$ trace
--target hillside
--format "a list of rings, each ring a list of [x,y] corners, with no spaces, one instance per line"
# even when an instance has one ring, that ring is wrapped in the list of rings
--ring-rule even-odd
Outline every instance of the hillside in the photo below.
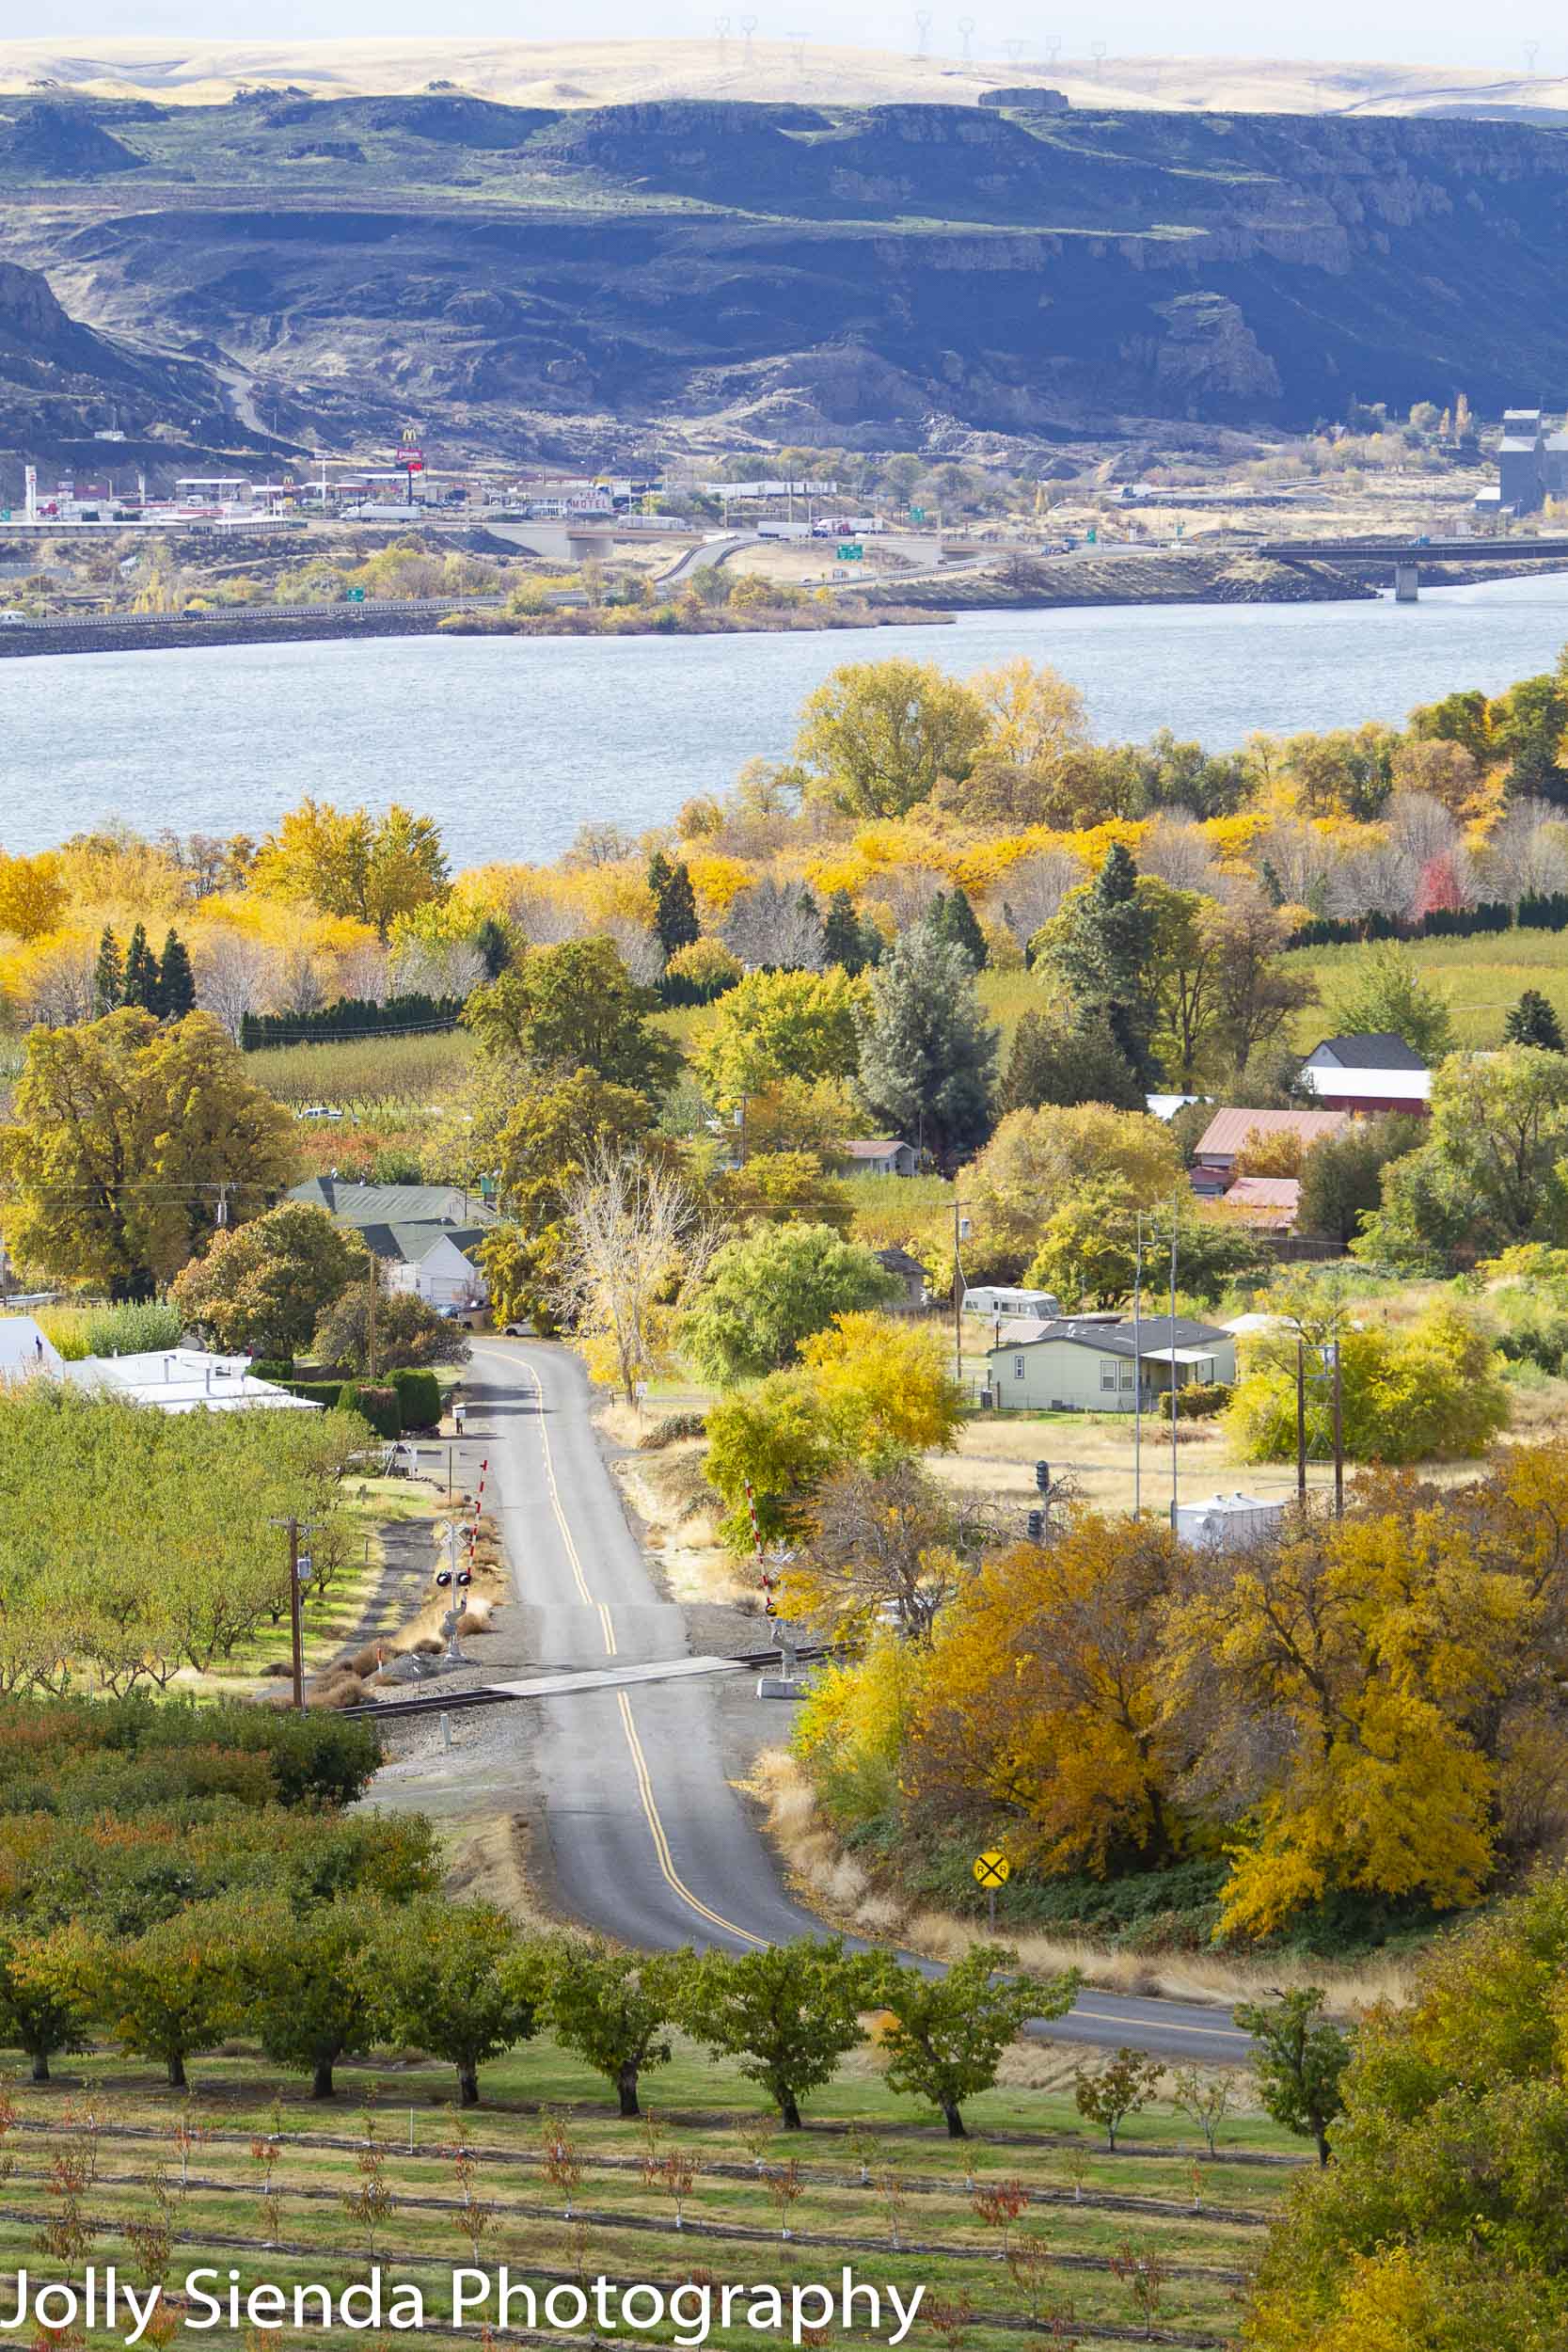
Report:
[[[39,271],[83,323],[148,350],[186,356],[224,381],[239,425],[358,449],[413,417],[446,451],[576,456],[754,442],[1033,452],[1140,432],[1189,446],[1213,427],[1306,426],[1360,396],[1405,405],[1464,389],[1483,415],[1519,397],[1568,400],[1557,310],[1568,200],[1568,133],[1505,122],[1075,111],[1053,119],[930,103],[844,106],[664,102],[604,107],[510,106],[446,91],[317,100],[302,91],[217,106],[48,98],[0,106],[0,216],[9,255]],[[133,419],[143,432],[168,417],[153,402]]]
[[[522,105],[596,107],[677,99],[847,104],[969,103],[998,83],[1048,81],[1079,106],[1301,113],[1568,115],[1568,76],[1376,62],[1202,56],[1059,56],[1060,41],[1048,40],[1037,58],[922,55],[733,36],[697,40],[539,40],[423,39],[183,42],[177,38],[0,40],[0,90],[58,89],[103,97],[139,97],[189,106],[227,103],[237,92],[270,87],[320,98],[409,93],[435,87]]]

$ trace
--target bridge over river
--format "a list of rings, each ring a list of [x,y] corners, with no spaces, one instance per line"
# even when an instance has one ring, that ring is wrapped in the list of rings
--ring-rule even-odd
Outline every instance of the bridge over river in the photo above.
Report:
[[[1285,563],[1339,563],[1355,568],[1391,569],[1397,602],[1417,601],[1421,564],[1509,564],[1554,561],[1568,569],[1568,536],[1541,537],[1526,540],[1507,538],[1472,538],[1409,541],[1404,539],[1288,539],[1262,543],[1255,551],[1261,556]]]

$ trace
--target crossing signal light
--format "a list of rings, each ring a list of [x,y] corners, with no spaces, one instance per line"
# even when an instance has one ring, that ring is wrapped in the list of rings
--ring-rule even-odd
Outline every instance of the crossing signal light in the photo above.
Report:
[[[1027,1518],[1027,1534],[1030,1541],[1039,1543],[1043,1538],[1045,1524],[1045,1514],[1037,1509],[1029,1511]]]
[[[456,1584],[461,1587],[466,1587],[471,1583],[471,1571],[466,1568],[458,1571],[455,1580]]]
[[[1049,1494],[1051,1487],[1051,1476],[1049,1465],[1045,1460],[1038,1460],[1035,1466],[1035,1478],[1037,1490],[1042,1496]]]
[[[451,1585],[452,1580],[451,1571],[443,1568],[437,1571],[435,1580],[438,1587],[445,1588]]]

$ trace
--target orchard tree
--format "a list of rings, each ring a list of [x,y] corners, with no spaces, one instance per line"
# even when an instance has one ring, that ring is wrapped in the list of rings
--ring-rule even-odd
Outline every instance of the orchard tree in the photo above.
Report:
[[[898,659],[838,666],[805,703],[794,754],[811,773],[810,792],[848,815],[863,818],[899,818],[928,798],[941,776],[960,779],[968,772],[987,731],[987,713],[974,693],[933,664]]]
[[[819,1940],[808,1937],[736,1955],[715,1948],[686,1968],[681,1988],[679,2023],[714,2055],[735,2058],[742,2075],[764,2086],[786,2130],[801,2129],[800,2101],[832,2080],[843,2057],[865,2040],[860,2013],[874,1995],[874,1963],[846,1955],[842,1937]]]
[[[694,1958],[689,1947],[672,1954],[645,1954],[616,1950],[598,1941],[562,1943],[550,1955],[545,1993],[546,2011],[553,2036],[615,2086],[622,2118],[640,2115],[639,2086],[642,2074],[669,2063],[672,2054],[669,2029],[678,2009],[681,1983]]]
[[[1329,2129],[1342,2108],[1342,2083],[1352,2055],[1348,2036],[1323,2016],[1326,1996],[1322,1989],[1309,1986],[1280,1994],[1273,2001],[1239,2005],[1233,2011],[1233,2022],[1253,2040],[1253,2070],[1265,2112],[1287,2129],[1314,2140],[1321,2168],[1329,2165]]]
[[[804,1341],[829,1325],[837,1314],[884,1306],[897,1295],[899,1283],[866,1246],[845,1239],[827,1225],[767,1224],[725,1244],[715,1255],[682,1320],[680,1346],[704,1377],[724,1387],[784,1367]]]
[[[507,1915],[486,1902],[454,1902],[439,1896],[407,1906],[388,1920],[386,1933],[356,1961],[371,1988],[379,2036],[397,2043],[416,2046],[451,2063],[456,2070],[460,2106],[473,2106],[479,2101],[479,2067],[535,2034],[544,1987],[541,1954],[520,1943]]]
[[[938,1975],[890,1961],[883,1962],[875,1990],[878,2002],[890,2015],[879,2037],[887,2058],[886,2077],[892,2090],[922,2099],[942,2111],[950,2138],[967,2137],[961,2104],[994,2086],[1002,2056],[1029,2019],[1053,2020],[1069,2012],[1083,1981],[1075,1968],[1048,1981],[1017,1973],[1018,1953],[1004,1947],[981,1944]]]
[[[1141,2110],[1155,2093],[1163,2070],[1159,2061],[1143,2058],[1124,2045],[1093,2067],[1080,2065],[1074,2078],[1075,2103],[1081,2115],[1106,2130],[1108,2151],[1116,2152],[1117,2135],[1128,2115]]]
[[[233,1227],[257,1215],[284,1190],[295,1172],[295,1128],[286,1110],[246,1077],[238,1049],[210,1015],[198,1012],[161,1029],[151,1013],[127,1006],[95,1022],[69,1030],[37,1030],[30,1036],[8,1125],[0,1128],[0,1167],[13,1194],[7,1240],[12,1254],[61,1279],[101,1282],[118,1295],[140,1295],[169,1280],[217,1230],[220,1200]]]
[[[352,1284],[369,1280],[372,1257],[360,1237],[312,1204],[286,1200],[249,1222],[216,1232],[204,1256],[188,1262],[174,1283],[170,1296],[187,1322],[210,1335],[221,1349],[286,1360],[304,1350],[321,1316]]]
[[[357,1891],[298,1914],[278,1900],[247,1915],[232,1957],[245,2026],[273,2062],[309,2074],[314,2101],[335,2096],[334,2067],[341,2058],[361,2055],[372,2046],[375,2023],[375,1991],[361,1962],[391,1928],[388,1915]]]
[[[859,1089],[874,1118],[886,1120],[898,1136],[944,1161],[953,1162],[983,1141],[991,1125],[991,1095],[1000,1035],[983,1019],[973,972],[964,952],[936,935],[926,924],[903,932],[869,979],[869,1001],[858,1015],[860,1052]]]
[[[50,2058],[85,2049],[87,2016],[80,1980],[70,1970],[52,1967],[48,1944],[10,1928],[0,1940],[0,2046],[22,2050],[31,2062],[31,2078],[36,2084],[50,2081]]]
[[[214,2047],[242,2023],[232,1960],[244,1913],[234,1902],[221,1899],[190,1905],[130,1938],[82,1939],[68,1963],[93,2014],[127,2051],[163,2062],[171,2089],[187,2089],[186,2059]]]

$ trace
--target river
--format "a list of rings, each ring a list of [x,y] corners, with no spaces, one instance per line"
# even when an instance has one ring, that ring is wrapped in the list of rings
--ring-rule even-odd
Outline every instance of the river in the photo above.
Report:
[[[305,795],[375,807],[396,798],[438,818],[453,864],[553,858],[586,819],[613,819],[634,831],[668,818],[690,794],[723,791],[749,756],[787,755],[800,705],[835,664],[906,654],[959,674],[1021,654],[1053,663],[1084,691],[1097,737],[1143,739],[1162,725],[1222,750],[1259,729],[1280,733],[1402,719],[1412,706],[1464,687],[1491,691],[1552,665],[1568,636],[1568,575],[1423,593],[1419,602],[1090,609],[968,613],[946,628],[889,628],[873,632],[611,640],[411,638],[9,659],[0,665],[0,847],[34,850],[112,816],[143,832],[260,833]]]

